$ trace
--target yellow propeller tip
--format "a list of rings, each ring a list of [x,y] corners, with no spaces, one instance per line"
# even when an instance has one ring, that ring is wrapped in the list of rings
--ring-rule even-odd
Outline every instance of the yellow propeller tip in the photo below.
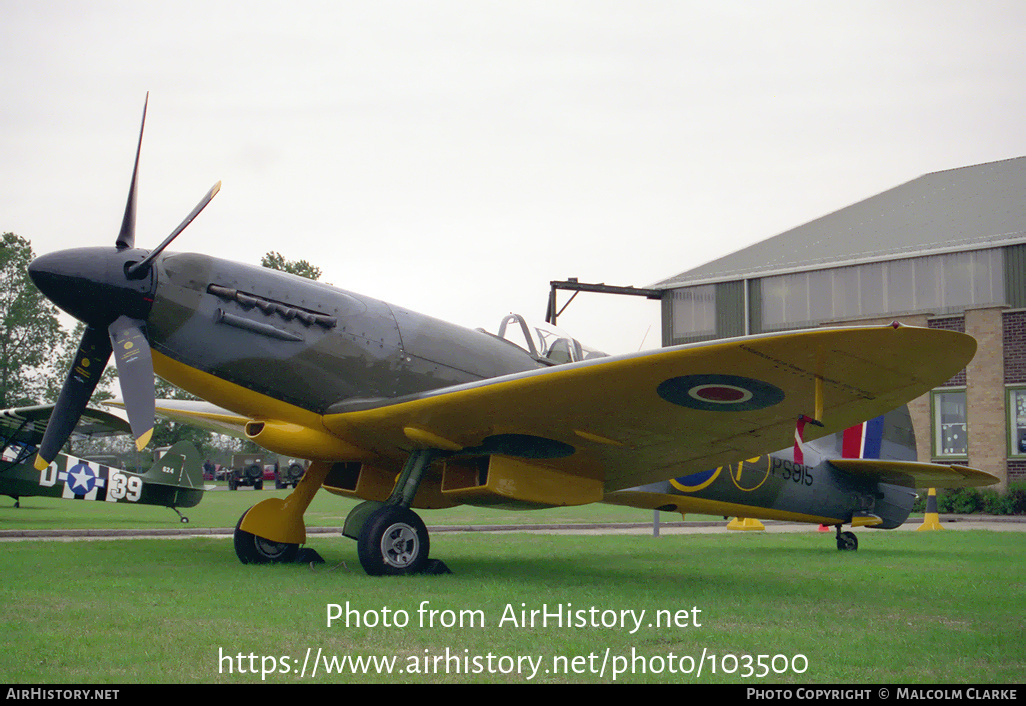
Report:
[[[153,430],[152,428],[145,432],[136,439],[136,443],[137,451],[142,451],[148,444],[152,437]]]
[[[41,455],[37,454],[34,464],[35,469],[40,472],[46,470],[50,463],[44,459]]]

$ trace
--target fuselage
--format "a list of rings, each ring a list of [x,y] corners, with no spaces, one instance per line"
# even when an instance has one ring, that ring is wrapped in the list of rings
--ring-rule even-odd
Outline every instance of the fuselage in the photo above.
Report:
[[[684,477],[606,494],[604,501],[608,503],[686,513],[695,513],[828,524],[850,523],[858,514],[878,516],[882,521],[875,527],[889,529],[899,526],[907,519],[916,497],[915,492],[906,488],[854,477],[835,468],[826,460],[812,465],[796,464],[782,451]]]
[[[881,520],[874,527],[888,530],[899,526],[907,519],[916,497],[913,490],[844,472],[831,464],[831,460],[843,458],[875,458],[899,461],[914,461],[916,457],[914,432],[907,407],[903,406],[859,426],[804,443],[804,463],[795,463],[793,449],[786,449],[690,475],[606,494],[604,502],[671,511],[835,524],[852,522],[855,516],[875,516]]]
[[[75,456],[61,454],[42,471],[36,470],[29,461],[19,461],[20,445],[16,443],[4,447],[0,465],[0,494],[17,498],[33,496],[183,508],[195,507],[201,500],[204,493],[197,450],[190,451],[187,459],[177,453],[185,446],[179,446],[168,460],[169,468],[163,465],[164,458],[146,473],[136,473]]]
[[[468,329],[377,300],[282,272],[190,253],[164,255],[158,263],[152,307],[147,318],[147,336],[154,352],[155,370],[169,381],[219,405],[244,414],[254,413],[235,394],[240,388],[321,416],[353,402],[388,399],[543,366],[525,350],[481,331]],[[205,376],[201,390],[182,366],[228,383],[220,391],[211,389]]]

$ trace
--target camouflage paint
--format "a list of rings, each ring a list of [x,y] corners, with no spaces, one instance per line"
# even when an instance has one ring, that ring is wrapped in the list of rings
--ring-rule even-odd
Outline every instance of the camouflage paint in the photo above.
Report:
[[[845,473],[833,467],[828,459],[841,457],[846,437],[850,443],[853,430],[866,428],[866,447],[877,451],[875,456],[894,459],[915,460],[915,442],[907,407],[902,407],[861,425],[805,443],[807,463],[795,463],[789,449],[683,477],[606,494],[605,502],[632,505],[644,498],[647,505],[673,511],[691,511],[697,501],[735,506],[735,515],[750,507],[749,517],[802,519],[848,524],[855,514],[875,514],[884,521],[876,527],[888,529],[899,526],[907,518],[916,494],[908,489]]]
[[[330,406],[358,400],[381,400],[541,367],[527,352],[485,333],[464,328],[376,300],[293,275],[196,254],[166,254],[159,262],[153,305],[148,318],[148,335],[153,350],[175,361],[256,392],[318,414],[328,413]],[[206,398],[208,390],[188,390]],[[188,381],[169,380],[188,389]]]

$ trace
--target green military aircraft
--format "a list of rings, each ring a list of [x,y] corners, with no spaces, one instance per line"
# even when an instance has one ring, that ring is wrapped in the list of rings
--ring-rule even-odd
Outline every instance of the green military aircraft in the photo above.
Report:
[[[175,510],[183,523],[189,521],[177,509],[193,507],[201,501],[204,486],[198,451],[190,444],[181,442],[168,448],[146,473],[138,474],[99,462],[59,453],[41,469],[32,463],[55,405],[41,405],[0,410],[0,493],[14,498],[16,507],[20,507],[20,498],[34,496],[116,503],[165,506]],[[131,433],[127,421],[101,410],[88,408],[83,411],[72,433],[77,439]]]
[[[508,317],[495,335],[458,326],[365,296],[280,272],[198,254],[164,250],[218,192],[216,184],[176,229],[152,251],[136,247],[134,230],[141,130],[128,201],[115,246],[82,248],[41,255],[28,268],[32,279],[52,302],[88,325],[39,449],[37,468],[50,464],[80,415],[113,352],[133,435],[141,447],[150,439],[156,407],[153,372],[208,402],[181,409],[196,423],[233,428],[269,451],[313,462],[289,497],[265,499],[243,514],[235,531],[235,551],[243,562],[289,561],[307,539],[302,516],[319,488],[365,500],[346,516],[343,533],[356,540],[360,563],[369,574],[401,574],[445,569],[429,556],[429,537],[423,521],[410,507],[432,508],[466,504],[526,509],[632,499],[615,493],[738,465],[771,449],[786,448],[809,419],[810,439],[834,434],[888,412],[927,392],[964,368],[975,352],[975,339],[956,332],[900,326],[855,327],[768,334],[607,357],[552,329],[529,326],[521,316]],[[758,493],[743,490],[716,498],[746,517],[788,515],[837,525],[856,523],[882,506],[895,481],[918,477],[912,463],[837,465],[816,475],[795,457],[787,477],[769,472]],[[632,497],[642,507],[684,502],[665,488]],[[967,478],[943,466],[934,472],[955,485],[994,481],[987,473]]]

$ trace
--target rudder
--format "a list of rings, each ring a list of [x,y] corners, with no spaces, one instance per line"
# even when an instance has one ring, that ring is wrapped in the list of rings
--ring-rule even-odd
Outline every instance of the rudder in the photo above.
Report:
[[[192,489],[203,490],[202,468],[199,453],[193,445],[183,440],[173,445],[153,465],[142,477],[146,483]]]

